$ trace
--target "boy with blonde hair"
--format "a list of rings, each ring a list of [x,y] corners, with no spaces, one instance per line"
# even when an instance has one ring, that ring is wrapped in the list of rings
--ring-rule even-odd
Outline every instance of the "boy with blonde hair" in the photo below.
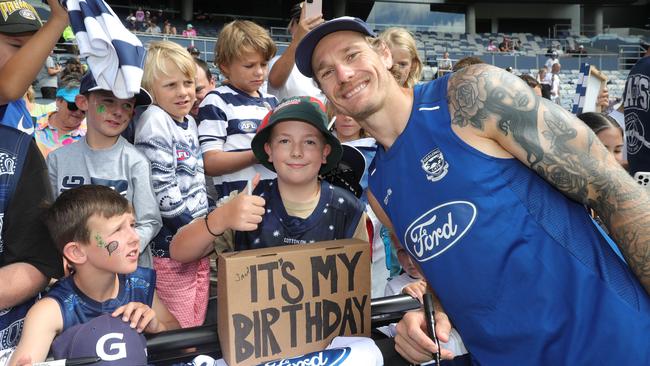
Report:
[[[267,77],[269,60],[276,53],[276,46],[266,30],[253,22],[237,20],[226,25],[220,33],[215,49],[216,58],[215,62],[228,80],[228,84],[222,86],[209,93],[200,105],[198,114],[199,128],[199,138],[207,175],[218,177],[220,183],[216,188],[221,196],[227,196],[233,191],[239,191],[244,187],[247,181],[259,173],[263,181],[273,179],[275,174],[260,164],[251,150],[250,143],[262,119],[277,103],[276,98],[261,91]]]
[[[73,267],[74,272],[56,283],[43,299],[37,302],[29,311],[26,318],[22,337],[10,361],[10,365],[44,361],[54,338],[73,326],[85,323],[104,314],[120,317],[138,332],[155,333],[178,328],[178,323],[161,302],[155,291],[156,274],[153,270],[137,266],[140,239],[134,229],[135,221],[132,208],[126,199],[109,187],[94,185],[86,185],[63,192],[47,211],[45,221],[57,248]]]
[[[161,230],[152,242],[153,263],[158,277],[156,287],[161,299],[183,327],[197,326],[203,323],[207,306],[209,283],[209,263],[207,258],[183,264],[171,259],[169,255],[169,246],[171,238],[180,227],[207,213],[208,204],[202,159],[198,141],[196,123],[189,114],[195,99],[195,83],[196,65],[190,54],[178,44],[167,41],[151,42],[145,61],[143,79],[143,86],[152,95],[154,102],[140,117],[135,126],[135,145],[151,162],[153,188],[159,205],[163,223]]]

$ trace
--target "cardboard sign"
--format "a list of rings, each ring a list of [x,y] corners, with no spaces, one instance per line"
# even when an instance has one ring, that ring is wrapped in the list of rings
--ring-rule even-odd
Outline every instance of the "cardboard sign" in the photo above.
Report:
[[[218,259],[218,332],[224,360],[230,365],[254,365],[266,361],[295,356],[324,349],[335,336],[370,336],[370,255],[368,242],[352,239],[307,244],[275,247],[222,254]]]

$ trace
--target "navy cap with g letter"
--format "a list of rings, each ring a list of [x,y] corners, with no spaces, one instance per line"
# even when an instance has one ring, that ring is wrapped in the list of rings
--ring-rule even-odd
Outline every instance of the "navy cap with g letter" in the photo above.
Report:
[[[362,20],[355,17],[344,16],[344,17],[335,18],[325,22],[313,29],[305,35],[298,45],[296,52],[295,62],[300,72],[307,77],[313,77],[314,73],[312,69],[312,56],[317,44],[321,39],[329,34],[340,31],[353,31],[361,33],[367,36],[375,37],[378,35]]]
[[[108,314],[104,314],[85,323],[74,325],[55,338],[52,344],[52,354],[55,359],[74,359],[95,357],[101,359],[91,365],[99,366],[147,366],[146,338],[134,329],[130,328],[129,323],[123,321],[121,317],[115,318]]]

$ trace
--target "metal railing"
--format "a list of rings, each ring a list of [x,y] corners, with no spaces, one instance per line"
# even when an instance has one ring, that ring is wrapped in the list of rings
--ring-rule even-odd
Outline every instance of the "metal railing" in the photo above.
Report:
[[[150,41],[167,40],[177,43],[186,48],[192,45],[198,49],[201,53],[200,58],[210,63],[212,63],[214,59],[214,50],[218,37],[203,37],[199,36],[190,38],[178,35],[153,34],[141,32],[134,32],[142,42],[146,48]],[[280,51],[289,46],[289,42],[276,41],[275,43]]]
[[[619,48],[618,58],[619,70],[627,70],[631,69],[642,56],[644,50],[642,46],[638,44],[633,45],[620,45]]]
[[[503,68],[510,66],[517,70],[536,69],[544,67],[547,57],[543,54],[531,55],[527,54],[493,53],[484,53],[481,55],[476,55],[472,52],[450,52],[451,58],[459,59],[468,56],[477,56],[485,62]],[[619,56],[613,53],[603,54],[573,54],[565,55],[559,58],[561,64],[563,69],[579,69],[581,62],[587,62],[595,66],[601,70],[619,70]]]

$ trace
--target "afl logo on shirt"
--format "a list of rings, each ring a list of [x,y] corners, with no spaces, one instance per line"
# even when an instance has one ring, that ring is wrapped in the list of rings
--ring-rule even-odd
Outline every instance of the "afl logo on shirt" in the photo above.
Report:
[[[446,161],[442,152],[439,148],[437,148],[430,152],[421,159],[421,167],[425,172],[427,176],[427,180],[434,182],[441,180],[447,173],[449,165]]]
[[[256,122],[252,121],[241,121],[238,125],[239,130],[243,132],[244,133],[252,133],[256,132],[257,128],[258,127]]]
[[[477,214],[476,206],[473,203],[465,201],[452,201],[440,205],[430,210],[419,217],[407,228],[404,237],[404,243],[407,249],[415,258],[419,262],[425,262],[443,253],[457,243],[468,231],[475,221]]]
[[[184,150],[180,149],[176,151],[177,161],[183,161],[189,159],[191,155],[190,154],[187,150]]]

